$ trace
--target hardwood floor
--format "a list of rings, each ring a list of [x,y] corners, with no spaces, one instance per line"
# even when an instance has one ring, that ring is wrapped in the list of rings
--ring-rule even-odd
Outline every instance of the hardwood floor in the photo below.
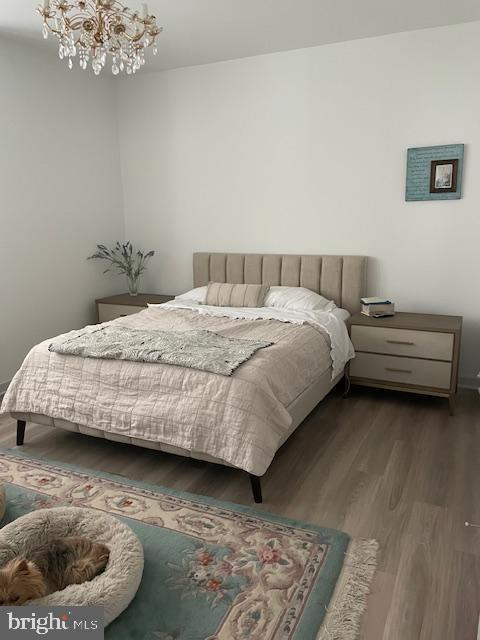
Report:
[[[315,410],[279,452],[263,481],[264,503],[257,508],[343,530],[356,537],[375,537],[380,543],[379,567],[362,630],[361,640],[475,640],[480,604],[480,529],[464,526],[465,521],[480,523],[480,397],[473,391],[460,391],[455,416],[449,417],[447,403],[440,399],[363,389],[353,389],[350,397],[344,401],[337,390]],[[28,425],[23,452],[119,474],[124,476],[253,506],[247,474],[222,467],[35,425]],[[3,417],[0,421],[0,447],[15,447],[15,422]]]

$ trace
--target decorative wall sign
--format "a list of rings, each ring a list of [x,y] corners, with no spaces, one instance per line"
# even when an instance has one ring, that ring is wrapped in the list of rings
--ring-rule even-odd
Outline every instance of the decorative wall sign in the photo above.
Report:
[[[406,201],[442,200],[449,199],[461,199],[464,150],[463,144],[430,147],[408,148],[407,160]]]

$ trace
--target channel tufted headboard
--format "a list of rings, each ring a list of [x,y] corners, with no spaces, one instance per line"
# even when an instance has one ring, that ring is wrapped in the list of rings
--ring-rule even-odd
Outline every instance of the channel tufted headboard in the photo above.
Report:
[[[339,306],[355,314],[360,308],[360,298],[366,294],[367,257],[361,256],[340,256],[253,254],[195,253],[193,259],[194,287],[206,285],[211,281],[218,282],[277,285],[290,286],[301,286],[312,290],[335,302]]]

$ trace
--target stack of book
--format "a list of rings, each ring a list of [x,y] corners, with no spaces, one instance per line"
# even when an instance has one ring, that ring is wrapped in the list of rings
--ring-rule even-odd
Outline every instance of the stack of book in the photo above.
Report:
[[[394,304],[390,300],[379,297],[369,297],[360,299],[362,306],[361,313],[367,316],[375,317],[394,316]]]

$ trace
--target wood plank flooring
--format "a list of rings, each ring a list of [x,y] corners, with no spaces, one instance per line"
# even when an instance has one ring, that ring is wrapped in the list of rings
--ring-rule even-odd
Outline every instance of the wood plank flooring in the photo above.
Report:
[[[445,400],[383,391],[356,388],[345,401],[336,390],[315,410],[278,453],[263,482],[264,502],[259,508],[287,516],[343,530],[356,537],[375,537],[381,544],[378,571],[362,628],[361,640],[475,640],[480,608],[480,529],[463,526],[465,521],[480,523],[480,397],[476,392],[463,390],[459,394],[455,416],[450,418]],[[23,452],[119,474],[131,478],[253,506],[247,474],[227,468],[35,425],[28,425]],[[3,418],[0,422],[0,447],[15,447],[14,420]]]

